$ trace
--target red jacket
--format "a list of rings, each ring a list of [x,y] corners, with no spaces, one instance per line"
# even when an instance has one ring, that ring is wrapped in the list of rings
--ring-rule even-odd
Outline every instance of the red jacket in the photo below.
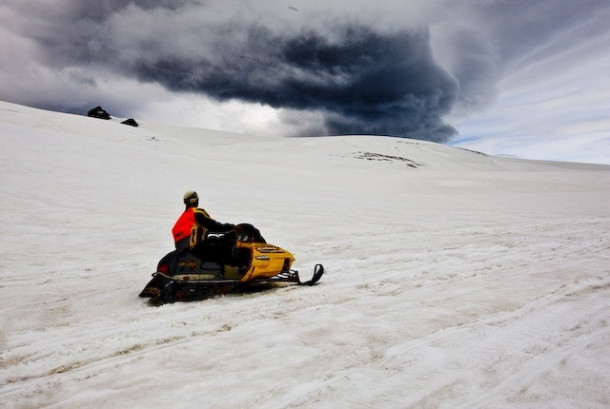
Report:
[[[205,210],[194,207],[188,207],[178,219],[172,229],[172,233],[176,248],[180,249],[189,247],[193,248],[204,241],[207,232],[218,233],[223,233],[232,230],[235,226],[232,224],[226,224],[220,223],[212,219]]]

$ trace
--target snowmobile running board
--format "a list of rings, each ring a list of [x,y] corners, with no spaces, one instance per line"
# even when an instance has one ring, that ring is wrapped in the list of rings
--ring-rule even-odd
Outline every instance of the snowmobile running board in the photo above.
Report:
[[[303,282],[301,281],[297,270],[291,270],[279,273],[279,274],[273,277],[264,279],[256,279],[245,282],[238,280],[225,280],[203,279],[199,278],[200,274],[182,274],[178,276],[171,276],[160,272],[156,272],[151,275],[154,277],[160,276],[175,282],[186,283],[190,285],[204,285],[243,284],[247,285],[249,284],[280,283],[294,283],[301,286],[313,286],[319,281],[324,273],[324,268],[322,264],[316,264],[314,268],[314,272],[310,280]]]

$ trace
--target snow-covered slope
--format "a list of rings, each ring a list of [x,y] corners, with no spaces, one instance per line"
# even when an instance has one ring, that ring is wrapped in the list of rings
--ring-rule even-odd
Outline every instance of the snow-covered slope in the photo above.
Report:
[[[608,408],[610,402],[610,167],[503,159],[420,141],[363,136],[312,138],[263,138],[143,123],[137,129],[109,121],[42,111],[0,102],[0,308],[0,406],[8,408],[302,408]],[[280,289],[269,292],[152,308],[137,296],[162,256],[173,247],[169,230],[182,209],[181,196],[188,188],[197,190],[208,213],[222,222],[253,222],[269,241],[292,251],[297,257],[295,267],[308,275],[316,262],[324,263],[327,273],[317,287]]]

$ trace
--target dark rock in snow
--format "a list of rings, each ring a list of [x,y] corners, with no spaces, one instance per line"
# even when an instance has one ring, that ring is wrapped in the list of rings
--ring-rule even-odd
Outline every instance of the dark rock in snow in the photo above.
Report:
[[[137,127],[140,125],[132,118],[130,118],[120,123],[127,125],[135,127]]]
[[[100,106],[98,106],[88,111],[88,116],[91,117],[102,119],[106,119],[107,120],[111,118],[111,117],[106,110],[105,110]]]

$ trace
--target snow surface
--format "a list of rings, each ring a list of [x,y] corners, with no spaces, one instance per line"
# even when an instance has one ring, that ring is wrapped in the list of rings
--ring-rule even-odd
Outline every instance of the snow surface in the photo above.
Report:
[[[421,141],[365,136],[302,138],[255,137],[145,123],[138,128],[121,125],[119,120],[106,121],[0,103],[0,308],[0,406],[4,408],[528,408],[609,408],[610,402],[610,166],[541,162],[500,158]],[[182,210],[181,197],[188,188],[199,191],[205,209],[220,222],[253,222],[269,241],[295,253],[295,267],[308,277],[315,263],[324,263],[327,272],[318,286],[307,288],[287,287],[259,293],[153,307],[137,296],[162,256],[173,247],[169,229]]]

